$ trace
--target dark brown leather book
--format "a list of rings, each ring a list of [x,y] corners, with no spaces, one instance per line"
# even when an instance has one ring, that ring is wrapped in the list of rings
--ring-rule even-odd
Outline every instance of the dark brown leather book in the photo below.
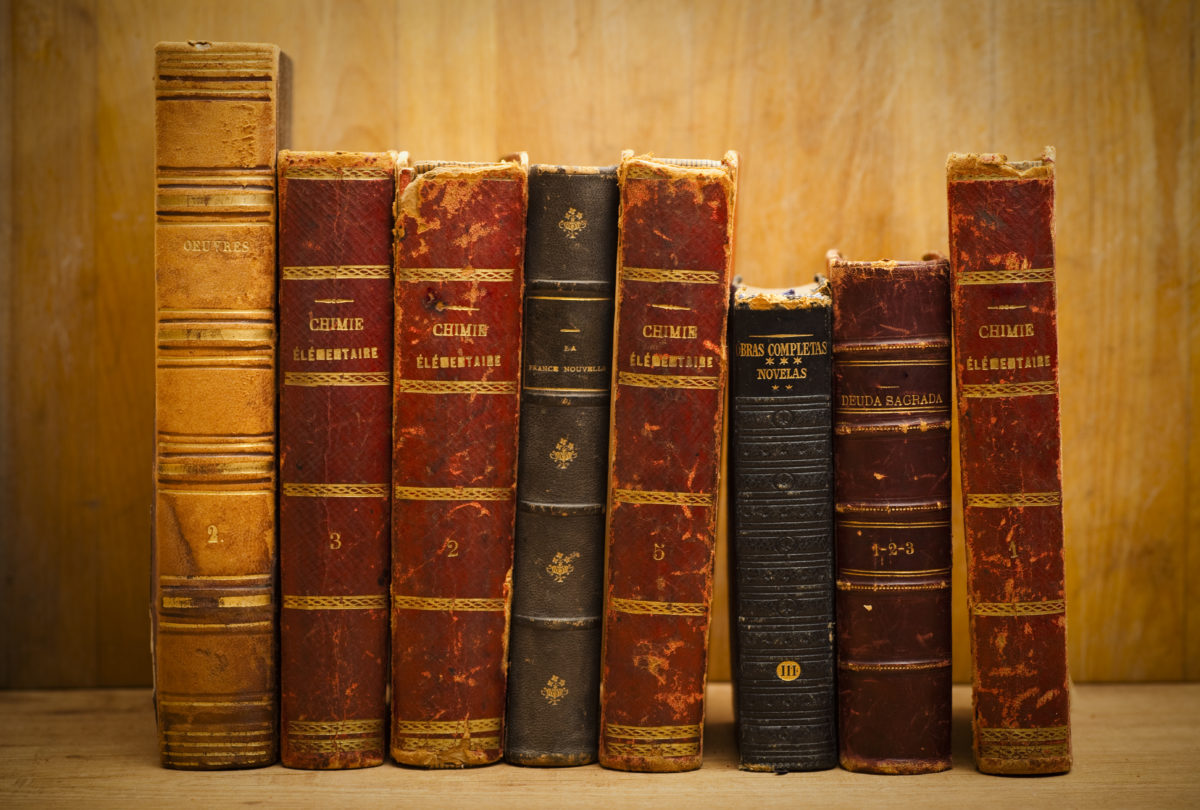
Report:
[[[521,765],[578,765],[595,761],[597,751],[599,670],[613,299],[617,234],[617,168],[534,166],[530,170],[526,249],[526,282],[523,374],[515,552],[505,759]]]
[[[396,206],[392,576],[392,757],[401,764],[448,768],[487,764],[501,759],[516,489],[527,166],[521,161],[489,164],[419,163],[411,170],[401,170]]]
[[[283,152],[278,155],[279,209],[280,408],[281,760],[287,767],[329,769],[377,766],[384,761],[388,661],[392,366],[392,211],[395,195],[397,153]]]
[[[156,46],[155,116],[156,430],[157,448],[152,575],[155,700],[162,762],[166,767],[201,770],[258,767],[274,763],[278,756],[275,596],[275,166],[279,49],[267,44],[191,42]]]
[[[827,261],[833,298],[834,451],[836,476],[838,694],[840,765],[850,771],[909,775],[945,770],[951,766],[950,310],[948,261],[937,255],[918,261],[849,262],[831,250]]]
[[[731,415],[729,498],[731,610],[736,731],[740,768],[776,772],[828,769],[837,764],[834,626],[833,461],[831,421],[831,305],[828,284],[811,284],[797,289],[773,290],[735,286],[729,316]]]
[[[685,771],[701,765],[704,701],[727,366],[726,328],[732,260],[737,157],[732,151],[721,161],[670,161],[626,155],[619,168],[620,212],[608,502],[605,621],[602,660],[600,763],[606,767],[634,771]]]
[[[947,164],[956,374],[962,490],[967,551],[968,605],[973,665],[974,744],[977,767],[983,772],[1002,774],[1062,773],[1072,766],[1066,632],[1054,240],[1054,152],[1049,147],[1039,161],[1013,162],[998,154],[951,154]]]

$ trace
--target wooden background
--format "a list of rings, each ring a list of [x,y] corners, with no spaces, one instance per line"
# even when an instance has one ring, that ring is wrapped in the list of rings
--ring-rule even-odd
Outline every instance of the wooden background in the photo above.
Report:
[[[153,44],[193,38],[276,42],[295,66],[290,146],[307,149],[407,149],[417,158],[485,159],[523,148],[536,163],[613,163],[623,147],[670,156],[717,157],[730,146],[743,154],[736,269],[754,284],[782,286],[811,278],[832,245],[851,258],[910,257],[947,246],[944,163],[948,151],[1003,151],[1015,159],[1036,157],[1045,143],[1058,148],[1058,246],[1064,483],[1072,673],[1078,681],[1200,679],[1200,266],[1197,52],[1200,10],[1188,3],[1057,0],[882,2],[553,1],[319,2],[150,2],[143,0],[0,0],[0,251],[0,688],[147,684],[153,358]],[[956,516],[955,673],[968,678],[960,522]],[[729,677],[723,591],[713,635],[713,676]]]

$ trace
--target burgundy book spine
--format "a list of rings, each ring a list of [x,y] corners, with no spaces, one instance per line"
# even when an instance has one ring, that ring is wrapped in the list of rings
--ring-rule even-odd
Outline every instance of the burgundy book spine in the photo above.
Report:
[[[392,634],[392,756],[401,764],[447,768],[487,764],[501,759],[515,512],[523,283],[523,256],[527,201],[527,169],[522,161],[491,164],[417,164],[412,182],[397,196],[396,243],[393,475]]]
[[[997,154],[950,154],[947,168],[961,474],[967,554],[968,604],[973,666],[974,746],[977,767],[985,773],[1038,774],[1068,772],[1071,763],[1062,505],[1054,241],[1054,154],[1049,147],[1041,160],[1013,164]]]
[[[921,261],[851,262],[832,252],[828,256],[833,299],[834,386],[835,528],[837,548],[837,602],[839,757],[843,768],[860,772],[908,774],[942,771],[951,767],[951,612],[950,444],[951,408],[949,263],[941,256],[928,256]]]
[[[664,161],[626,156],[619,169],[620,212],[611,421],[604,635],[602,656],[600,761],[605,767],[635,771],[685,771],[701,765],[705,684],[727,367],[726,330],[732,254],[737,157],[730,151],[723,161]]]
[[[369,767],[383,762],[388,652],[388,566],[390,542],[392,299],[392,207],[395,195],[396,153],[283,152],[278,158],[281,370],[280,400],[281,758],[286,767],[327,769]]]

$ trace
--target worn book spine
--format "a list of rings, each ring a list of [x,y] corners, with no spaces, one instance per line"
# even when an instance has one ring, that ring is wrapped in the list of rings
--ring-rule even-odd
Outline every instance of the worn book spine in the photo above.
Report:
[[[501,759],[516,494],[523,283],[523,254],[527,200],[527,166],[516,161],[491,164],[417,164],[396,202],[394,404],[392,538],[392,757],[401,764],[447,768],[487,764]]]
[[[731,414],[729,471],[731,616],[736,729],[740,768],[750,770],[783,772],[828,769],[837,765],[834,639],[833,454],[831,424],[831,304],[827,284],[784,290],[735,286],[729,318]]]
[[[505,759],[521,765],[558,766],[586,764],[596,760],[610,377],[618,205],[616,168],[533,166],[530,171],[526,248],[524,352],[513,595]]]
[[[199,770],[258,767],[275,763],[278,753],[275,600],[275,163],[279,50],[267,44],[188,42],[156,46],[155,121],[156,196],[155,201],[156,354],[155,394],[156,472],[152,574],[152,634],[157,724],[162,762],[167,767]]]
[[[283,152],[278,155],[279,210],[280,448],[280,533],[281,761],[287,767],[325,769],[369,767],[383,763],[389,633],[388,588],[390,541],[392,303],[392,216],[398,155],[394,153]]]
[[[951,767],[951,731],[950,324],[949,267],[944,257],[930,255],[919,261],[848,262],[832,251],[827,262],[833,295],[835,498],[836,502],[838,689],[840,765],[850,771],[908,775],[940,771]]]
[[[1054,240],[1054,152],[1048,148],[1040,160],[1016,163],[996,154],[950,154],[947,169],[961,475],[967,554],[968,608],[973,665],[974,747],[977,766],[983,772],[1001,774],[1062,773],[1071,767],[1063,534]]]
[[[671,161],[626,156],[619,167],[620,213],[612,397],[599,761],[605,767],[635,771],[685,771],[701,765],[705,683],[727,369],[726,330],[732,258],[737,157],[732,151],[721,161]]]

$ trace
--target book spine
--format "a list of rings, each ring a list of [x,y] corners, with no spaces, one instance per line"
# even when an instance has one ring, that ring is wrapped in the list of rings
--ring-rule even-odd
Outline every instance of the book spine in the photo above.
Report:
[[[950,767],[951,690],[950,359],[949,266],[940,256],[917,262],[849,262],[832,255],[828,268],[834,303],[834,430],[836,481],[838,691],[840,764],[850,771],[907,774],[941,771]]]
[[[460,767],[485,764],[501,759],[516,485],[527,168],[520,163],[445,165],[418,172],[397,196],[394,377],[392,609],[392,757],[401,764],[431,767]]]
[[[611,350],[618,207],[616,169],[575,169],[535,165],[530,172],[527,228],[524,353],[510,661],[505,759],[523,765],[579,765],[595,761],[597,748],[599,671]]]
[[[730,313],[731,390],[730,447],[730,535],[736,731],[741,769],[783,772],[828,769],[837,765],[835,694],[831,396],[831,313],[828,295],[820,295],[803,304],[765,306],[735,300]]]
[[[683,165],[642,158],[626,158],[619,169],[620,212],[607,526],[607,546],[599,760],[605,767],[637,771],[684,771],[701,765],[704,699],[727,364],[726,335],[736,180],[736,155],[730,152],[725,161]]]
[[[392,304],[392,218],[397,157],[396,153],[282,152],[278,156],[279,208],[280,410],[281,760],[287,767],[325,769],[369,767],[383,762],[388,653],[388,586],[390,539]]]
[[[1060,773],[1070,770],[1071,756],[1065,603],[1054,242],[1054,171],[1052,150],[1040,161],[1009,163],[1001,155],[952,155],[948,163],[948,195],[963,512],[967,549],[968,607],[973,665],[974,745],[977,766],[982,772],[1004,774]]]
[[[154,517],[152,608],[156,714],[162,764],[171,768],[203,770],[268,766],[278,753],[275,604],[275,161],[279,50],[271,44],[162,43],[156,47],[156,210],[155,233],[156,313],[155,431],[157,448]]]

